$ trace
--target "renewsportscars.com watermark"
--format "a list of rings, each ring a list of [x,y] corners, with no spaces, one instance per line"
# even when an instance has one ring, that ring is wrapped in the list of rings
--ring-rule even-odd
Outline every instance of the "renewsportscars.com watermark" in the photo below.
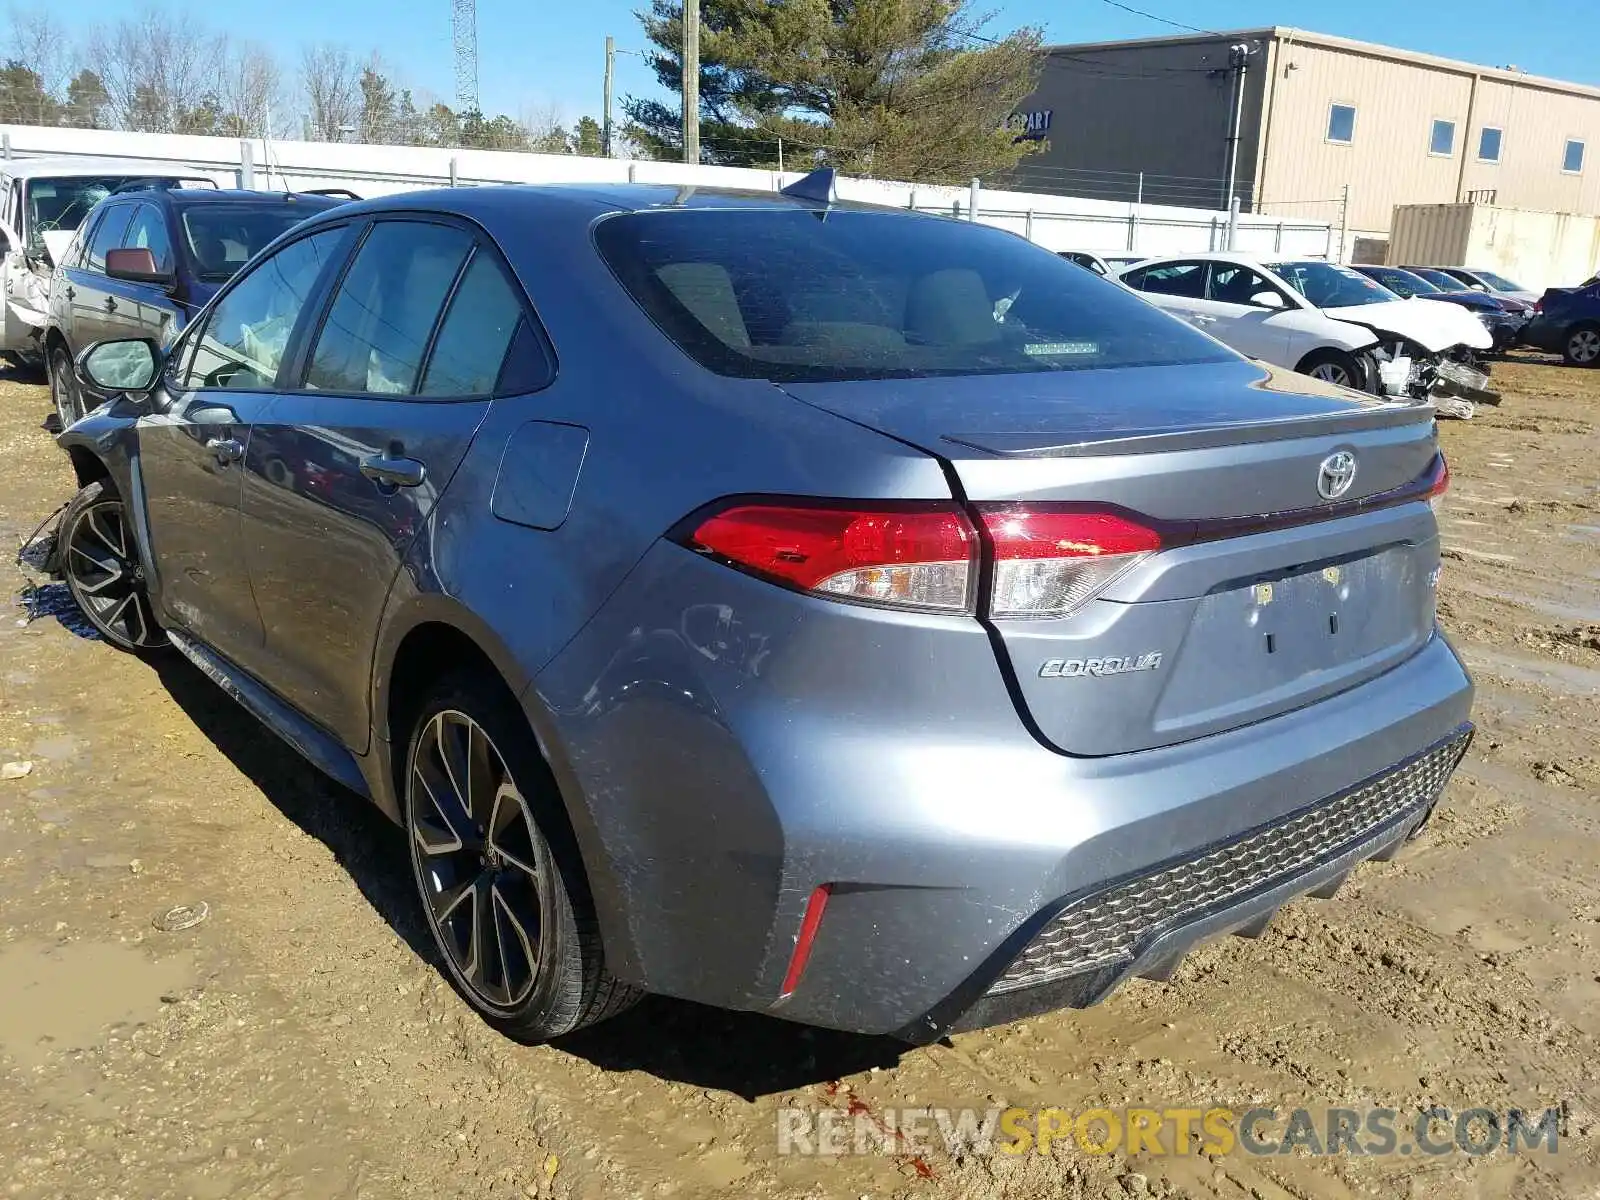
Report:
[[[848,1109],[784,1107],[777,1110],[777,1146],[779,1154],[828,1156],[929,1154],[998,1155],[1052,1154],[1057,1147],[1089,1154],[1228,1155],[1240,1152],[1251,1155],[1376,1156],[1558,1152],[1562,1109],[1552,1107],[1538,1114],[1512,1109],[1474,1108],[1457,1112],[1437,1107],[1411,1113],[1389,1108],[1280,1109],[1260,1107],[1240,1111],[1222,1107],[1110,1108],[888,1108],[872,1112],[854,1104]]]

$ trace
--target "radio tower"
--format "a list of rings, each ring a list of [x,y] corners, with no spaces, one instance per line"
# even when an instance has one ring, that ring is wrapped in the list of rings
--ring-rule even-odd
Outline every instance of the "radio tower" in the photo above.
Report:
[[[476,16],[476,0],[452,0],[452,7],[456,98],[458,110],[462,115],[479,110]]]

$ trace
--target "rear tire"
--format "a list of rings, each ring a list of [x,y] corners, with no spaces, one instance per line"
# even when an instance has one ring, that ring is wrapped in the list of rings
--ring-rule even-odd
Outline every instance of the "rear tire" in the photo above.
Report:
[[[1329,348],[1315,351],[1305,357],[1296,368],[1298,372],[1326,382],[1360,391],[1373,391],[1373,374],[1367,359],[1341,350]]]
[[[530,1044],[545,1041],[618,1014],[634,1004],[644,993],[607,975],[587,884],[554,781],[520,710],[498,682],[471,673],[448,676],[427,690],[412,724],[402,779],[403,812],[414,877],[425,918],[453,986],[486,1022],[510,1038]]]
[[[69,427],[84,415],[82,397],[74,374],[72,361],[65,347],[57,344],[51,351],[48,362],[48,375],[51,397],[62,429]]]
[[[1600,325],[1592,324],[1582,324],[1569,330],[1564,340],[1563,349],[1564,360],[1568,365],[1582,367],[1593,367],[1600,366]]]

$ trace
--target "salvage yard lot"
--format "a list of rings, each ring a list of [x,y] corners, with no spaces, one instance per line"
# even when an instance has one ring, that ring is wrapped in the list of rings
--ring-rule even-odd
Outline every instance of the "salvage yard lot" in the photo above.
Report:
[[[633,1196],[1020,1197],[1581,1197],[1600,1189],[1600,484],[1600,376],[1525,357],[1496,369],[1505,403],[1441,428],[1455,483],[1443,507],[1442,619],[1478,677],[1478,738],[1427,834],[1393,863],[1364,866],[1333,900],[1293,903],[1259,940],[1229,939],[1193,954],[1169,984],[1137,981],[1095,1010],[1059,1013],[917,1050],[654,998],[615,1021],[540,1049],[510,1044],[481,1024],[441,981],[413,897],[399,832],[314,772],[181,659],[143,662],[81,635],[58,587],[23,597],[26,575],[8,564],[0,638],[0,762],[31,762],[27,775],[0,783],[0,1197],[395,1197]],[[780,1157],[775,1130],[782,1106],[881,1113],[909,1106],[1350,1107],[1563,1110],[1559,1153],[1386,1158],[1078,1156],[928,1156]],[[10,548],[71,492],[71,471],[39,424],[49,405],[44,387],[0,378],[0,534]],[[152,920],[175,906],[205,903],[209,917],[188,930],[162,932]]]

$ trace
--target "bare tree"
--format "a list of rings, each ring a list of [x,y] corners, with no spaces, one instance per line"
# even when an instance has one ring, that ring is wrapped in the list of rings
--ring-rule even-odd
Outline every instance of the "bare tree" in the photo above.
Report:
[[[223,117],[221,132],[240,137],[272,137],[271,123],[275,114],[282,117],[288,109],[284,101],[281,74],[277,62],[268,51],[257,45],[233,43],[228,46],[219,70],[215,91]]]
[[[4,58],[20,63],[36,75],[45,94],[58,100],[63,97],[66,85],[75,72],[78,56],[71,37],[49,11],[27,11],[11,8]]]
[[[89,42],[89,63],[105,87],[113,120],[117,127],[147,132],[211,132],[219,105],[217,97],[217,66],[226,56],[226,39],[203,31],[160,10],[148,9],[137,17],[95,30]]]
[[[325,43],[306,47],[302,55],[301,71],[312,138],[317,140],[340,141],[344,130],[358,127],[362,110],[363,94],[360,83],[361,68],[346,46]]]

